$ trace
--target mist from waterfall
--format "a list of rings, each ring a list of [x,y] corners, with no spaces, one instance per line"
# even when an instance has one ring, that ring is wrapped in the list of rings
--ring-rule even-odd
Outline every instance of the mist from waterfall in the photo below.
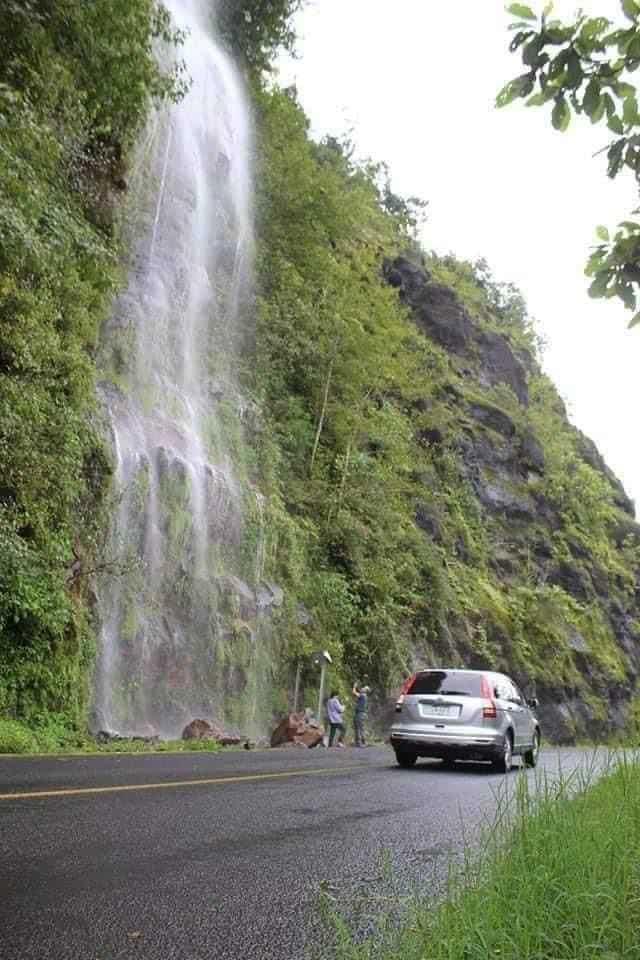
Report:
[[[167,0],[174,22],[186,35],[180,52],[192,84],[184,100],[155,112],[143,137],[131,185],[132,259],[127,290],[119,297],[105,334],[106,374],[101,389],[111,428],[118,500],[108,552],[116,575],[102,576],[98,591],[101,632],[95,683],[94,726],[124,733],[155,732],[172,737],[194,716],[216,717],[249,728],[259,726],[259,639],[250,624],[258,605],[250,587],[237,576],[241,556],[246,554],[246,511],[253,509],[258,519],[245,579],[262,578],[264,565],[263,499],[234,460],[234,445],[248,406],[239,393],[235,374],[240,340],[250,320],[252,232],[251,199],[251,119],[241,77],[216,37],[208,0]],[[227,699],[233,694],[237,702],[230,715]]]

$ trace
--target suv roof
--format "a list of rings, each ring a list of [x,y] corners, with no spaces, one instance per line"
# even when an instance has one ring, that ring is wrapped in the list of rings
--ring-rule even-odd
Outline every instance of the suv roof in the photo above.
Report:
[[[403,695],[409,696],[440,695],[438,696],[457,695],[479,698],[489,698],[493,696],[492,688],[504,686],[514,687],[513,682],[505,675],[491,671],[475,670],[467,670],[451,668],[431,668],[416,672],[413,676],[406,681],[403,687]]]
[[[471,669],[452,667],[435,666],[435,667],[422,668],[414,672],[417,674],[432,672],[450,672],[481,675],[486,674],[494,674],[500,672],[489,669]]]

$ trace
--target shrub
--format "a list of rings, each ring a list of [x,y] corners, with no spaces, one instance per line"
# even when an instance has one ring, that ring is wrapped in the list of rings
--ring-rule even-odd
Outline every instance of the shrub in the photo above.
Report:
[[[31,731],[24,725],[18,721],[14,720],[6,720],[0,719],[0,754],[23,754],[33,752],[38,748],[34,737]]]

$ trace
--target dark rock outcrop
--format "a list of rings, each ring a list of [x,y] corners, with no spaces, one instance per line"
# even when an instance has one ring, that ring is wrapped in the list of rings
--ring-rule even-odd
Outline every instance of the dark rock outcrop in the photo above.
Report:
[[[462,355],[466,353],[471,342],[474,330],[473,323],[454,292],[445,286],[431,281],[427,272],[404,257],[399,257],[385,267],[385,275],[388,283],[399,289],[401,298],[405,304],[411,308],[417,325],[430,337],[448,350]]]
[[[543,449],[541,445],[531,430],[527,429],[523,434],[520,441],[519,454],[519,459],[521,464],[525,469],[530,470],[542,475],[545,469],[545,457]]]
[[[508,385],[523,406],[528,404],[527,370],[506,336],[495,331],[484,329],[475,324],[453,290],[433,281],[425,269],[405,257],[398,257],[385,265],[384,274],[388,283],[399,290],[400,298],[411,310],[417,326],[429,337],[449,352],[478,364],[478,378],[485,386]]]
[[[479,351],[481,367],[480,372],[481,379],[486,385],[493,386],[504,384],[510,387],[522,405],[527,406],[529,401],[526,370],[514,352],[508,339],[503,335],[494,331],[478,330],[475,339]]]
[[[420,502],[416,508],[416,522],[417,526],[437,542],[441,539],[441,524],[439,519],[436,514],[427,504]]]
[[[545,738],[562,743],[621,732],[628,721],[634,698],[640,698],[640,574],[636,570],[634,591],[631,549],[640,547],[640,524],[636,523],[632,501],[593,443],[570,424],[564,403],[544,379],[534,354],[522,345],[522,330],[499,329],[499,311],[493,329],[482,307],[476,320],[453,291],[436,282],[424,265],[405,256],[385,264],[384,275],[408,308],[417,327],[449,355],[448,372],[423,399],[410,399],[417,421],[416,438],[432,466],[416,469],[414,479],[425,487],[424,497],[416,497],[415,524],[431,542],[486,583],[465,614],[446,609],[428,663],[456,663],[472,668],[505,670],[540,700],[540,716]],[[584,479],[576,468],[573,451],[608,482],[615,515],[605,523],[594,514],[598,532],[591,533],[579,500]],[[530,635],[518,640],[509,633],[520,629],[506,595],[512,587],[521,591]],[[443,473],[448,484],[466,486],[451,510],[449,497],[438,490],[440,458],[453,454],[453,480],[451,459]],[[566,441],[566,477],[561,475],[561,447],[545,428],[544,415]],[[556,666],[537,656],[536,643],[559,646]],[[617,571],[609,551],[625,547]],[[530,647],[521,670],[522,653],[515,654],[517,642]],[[480,556],[486,556],[489,578],[477,563]]]
[[[425,428],[420,431],[419,436],[420,442],[426,445],[438,446],[442,444],[444,439],[444,434],[439,428]]]
[[[565,562],[557,565],[550,573],[547,581],[560,587],[571,596],[581,601],[588,601],[592,593],[592,586],[588,574],[577,566]]]
[[[515,435],[516,431],[516,427],[511,417],[504,411],[488,403],[475,402],[470,405],[469,409],[473,418],[498,433],[509,439]]]
[[[530,520],[535,517],[535,504],[532,498],[517,493],[497,481],[490,481],[478,485],[477,490],[480,501],[489,512],[502,512],[508,517]]]

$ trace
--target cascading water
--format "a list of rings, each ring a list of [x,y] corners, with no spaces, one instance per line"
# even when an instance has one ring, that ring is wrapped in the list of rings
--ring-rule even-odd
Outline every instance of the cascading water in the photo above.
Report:
[[[185,37],[182,53],[192,86],[184,99],[157,112],[141,145],[131,192],[134,250],[127,289],[119,299],[105,334],[105,380],[100,386],[111,424],[119,501],[113,524],[110,551],[112,575],[103,577],[98,590],[102,629],[96,677],[94,725],[123,733],[155,732],[174,737],[186,720],[201,715],[243,727],[260,727],[259,690],[264,685],[265,653],[260,644],[260,606],[253,588],[237,576],[248,568],[247,580],[264,576],[263,500],[251,484],[237,454],[247,409],[233,381],[238,347],[250,310],[251,224],[250,117],[241,79],[216,40],[207,0],[169,0],[167,5]],[[258,520],[257,551],[248,559],[244,517],[251,502]]]

